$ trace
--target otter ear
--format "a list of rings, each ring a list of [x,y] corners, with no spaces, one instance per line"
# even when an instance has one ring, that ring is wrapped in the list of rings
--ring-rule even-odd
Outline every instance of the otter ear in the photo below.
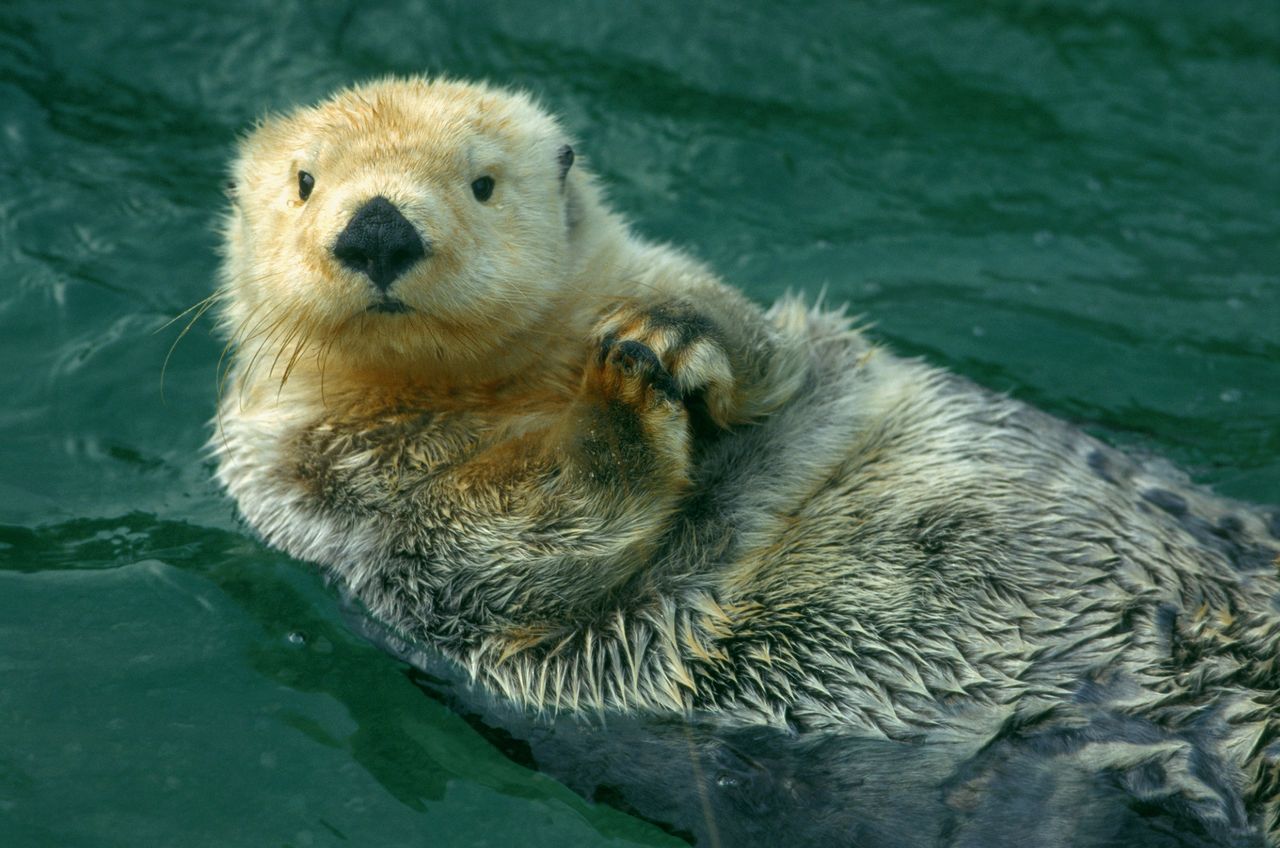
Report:
[[[568,172],[574,161],[574,152],[571,146],[566,144],[560,147],[557,156],[557,161],[559,165],[559,178],[562,188]]]

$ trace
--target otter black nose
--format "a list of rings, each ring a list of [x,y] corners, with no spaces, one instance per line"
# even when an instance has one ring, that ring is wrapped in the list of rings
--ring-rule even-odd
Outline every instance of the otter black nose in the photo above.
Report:
[[[386,197],[376,196],[361,207],[338,237],[333,247],[333,254],[347,267],[366,274],[378,289],[385,292],[398,277],[419,260],[429,254],[416,229]]]

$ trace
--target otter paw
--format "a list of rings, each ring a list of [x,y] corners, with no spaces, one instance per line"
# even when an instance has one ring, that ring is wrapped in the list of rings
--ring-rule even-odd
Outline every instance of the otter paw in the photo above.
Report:
[[[596,326],[594,337],[601,346],[639,342],[651,352],[674,383],[678,398],[702,395],[712,419],[723,426],[731,419],[734,405],[734,379],[730,359],[713,323],[689,305],[677,301],[656,305],[625,304],[608,313]]]
[[[688,414],[675,381],[663,366],[655,352],[641,342],[609,336],[602,340],[585,376],[585,388],[588,405],[585,446],[598,475],[617,474],[620,468],[626,469],[620,478],[634,480],[660,477],[673,481],[686,480],[689,458]]]
[[[600,388],[606,397],[639,409],[649,409],[659,406],[680,404],[680,392],[675,381],[665,369],[655,352],[643,343],[633,340],[619,340],[611,335],[600,340],[596,361]]]

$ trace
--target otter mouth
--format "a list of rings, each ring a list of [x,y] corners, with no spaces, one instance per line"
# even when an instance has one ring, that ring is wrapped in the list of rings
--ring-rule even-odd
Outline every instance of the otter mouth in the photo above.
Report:
[[[413,311],[413,309],[402,301],[392,298],[384,298],[368,307],[367,311],[382,314],[405,314]]]

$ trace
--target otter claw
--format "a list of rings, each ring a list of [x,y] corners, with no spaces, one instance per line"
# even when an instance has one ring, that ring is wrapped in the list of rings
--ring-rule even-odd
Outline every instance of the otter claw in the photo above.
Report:
[[[657,354],[645,343],[629,339],[619,340],[613,334],[602,338],[598,357],[601,365],[613,369],[626,380],[632,380],[651,387],[667,402],[678,402],[681,396],[676,382],[663,366]]]
[[[606,363],[613,348],[617,341],[617,334],[612,332],[606,334],[601,338],[597,355],[597,365],[602,366]]]
[[[634,303],[623,303],[605,316],[596,328],[602,364],[620,344],[643,344],[647,354],[656,357],[658,370],[665,378],[656,386],[667,399],[675,401],[701,395],[712,419],[722,425],[727,425],[734,387],[733,371],[718,331],[712,323],[692,306],[678,301],[646,306]]]
[[[622,370],[624,374],[631,376],[642,370],[656,372],[662,371],[662,366],[655,353],[647,346],[642,343],[632,340],[626,340],[614,347],[609,356],[610,363]]]

